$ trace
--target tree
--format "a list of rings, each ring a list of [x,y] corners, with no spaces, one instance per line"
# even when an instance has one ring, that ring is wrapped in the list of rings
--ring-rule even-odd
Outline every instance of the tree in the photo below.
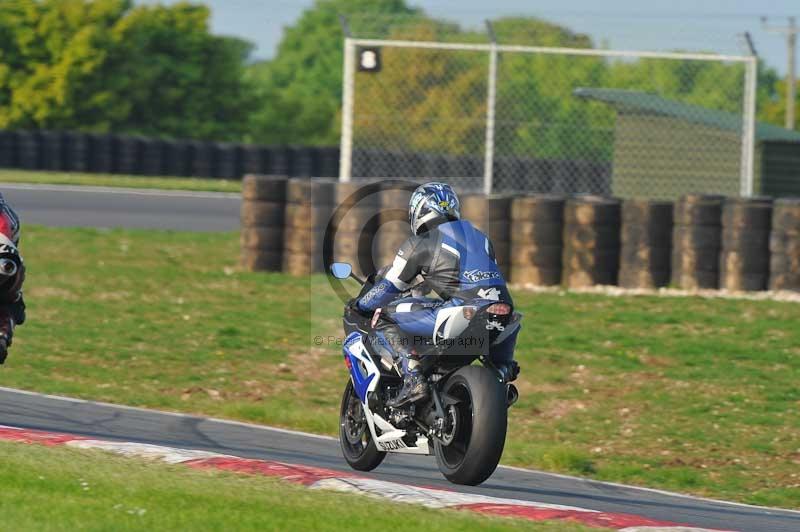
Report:
[[[313,7],[305,11],[296,24],[286,29],[275,59],[250,66],[247,79],[258,87],[260,104],[253,114],[251,128],[253,141],[270,143],[336,144],[339,137],[342,76],[342,59],[343,35],[339,18],[340,14],[370,12],[377,24],[381,19],[380,15],[413,16],[419,12],[406,6],[403,0],[318,0]]]
[[[244,133],[250,99],[248,88],[243,81],[243,65],[250,48],[244,41],[211,35],[208,26],[209,10],[203,6],[181,3],[170,6],[133,6],[130,0],[31,0],[30,2],[0,2],[0,128],[41,128],[128,132],[164,136],[228,139],[236,139]]]

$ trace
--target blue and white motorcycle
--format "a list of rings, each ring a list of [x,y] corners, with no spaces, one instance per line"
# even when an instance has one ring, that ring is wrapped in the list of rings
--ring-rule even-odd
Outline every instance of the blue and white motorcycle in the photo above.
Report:
[[[402,385],[401,372],[387,345],[388,331],[402,329],[402,322],[389,310],[378,310],[370,320],[346,306],[343,319],[346,336],[343,347],[344,361],[351,374],[342,398],[340,414],[340,442],[344,458],[355,470],[368,471],[377,467],[389,452],[424,455],[435,454],[439,469],[448,480],[456,484],[476,485],[486,480],[495,470],[503,452],[507,427],[507,410],[518,398],[517,389],[509,382],[516,377],[518,366],[498,365],[490,356],[488,346],[500,343],[518,328],[521,316],[507,304],[485,299],[476,299],[443,306],[437,314],[437,332],[425,345],[413,346],[422,357],[424,369],[430,388],[429,398],[397,408],[387,406],[385,401],[396,396]],[[363,281],[354,276],[348,263],[334,263],[330,270],[337,279],[354,278],[362,285],[361,296],[373,285],[374,275]]]

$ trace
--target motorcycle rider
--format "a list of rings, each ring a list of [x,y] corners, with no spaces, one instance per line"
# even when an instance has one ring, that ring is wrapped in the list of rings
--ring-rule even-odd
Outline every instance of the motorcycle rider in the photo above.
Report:
[[[387,307],[394,311],[393,317],[406,333],[432,338],[436,333],[438,311],[449,306],[458,306],[464,299],[481,298],[514,305],[497,265],[492,245],[488,237],[465,220],[460,220],[460,202],[454,190],[446,183],[432,182],[420,186],[412,193],[409,204],[409,220],[413,234],[400,248],[386,273],[378,277],[373,287],[354,303],[357,310],[366,316]],[[412,346],[399,341],[402,332],[391,326],[386,334],[388,346],[400,363],[403,375],[403,385],[396,398],[387,401],[387,405],[396,407],[425,398],[428,392],[420,357]],[[506,374],[507,380],[515,379],[519,368],[512,359],[519,326],[499,344],[491,346],[491,357]],[[420,277],[425,285],[437,293],[442,299],[420,298],[397,299],[398,294],[420,284]]]
[[[0,364],[4,363],[11,345],[15,326],[25,322],[25,305],[22,292],[22,288],[25,278],[25,266],[18,249],[20,234],[20,225],[18,217],[0,192]]]

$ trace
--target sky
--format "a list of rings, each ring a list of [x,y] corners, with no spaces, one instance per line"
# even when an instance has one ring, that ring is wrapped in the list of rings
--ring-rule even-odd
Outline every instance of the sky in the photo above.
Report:
[[[467,27],[481,27],[485,19],[518,15],[535,16],[564,25],[575,31],[589,34],[597,44],[615,49],[708,51],[740,55],[745,49],[737,35],[747,31],[752,35],[758,55],[770,66],[782,73],[786,71],[787,53],[785,36],[764,31],[760,17],[767,16],[769,24],[785,26],[787,16],[800,14],[800,1],[788,0],[671,0],[667,3],[648,0],[503,0],[407,0],[409,5],[422,8],[430,15],[451,20]],[[284,28],[294,23],[305,9],[313,5],[313,0],[204,0],[212,8],[212,30],[216,33],[242,37],[256,44],[254,59],[266,59],[273,57]],[[140,3],[171,3],[175,0],[140,0]]]

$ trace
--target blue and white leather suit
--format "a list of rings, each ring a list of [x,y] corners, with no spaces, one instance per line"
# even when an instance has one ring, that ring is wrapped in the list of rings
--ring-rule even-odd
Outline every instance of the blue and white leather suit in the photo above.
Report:
[[[432,338],[435,333],[437,313],[444,308],[461,305],[464,300],[479,298],[513,305],[506,283],[497,265],[492,245],[487,236],[467,221],[458,220],[444,222],[409,238],[400,248],[389,270],[357,303],[359,310],[366,313],[382,308],[392,312],[392,318],[405,334]],[[497,363],[507,362],[512,359],[518,331],[518,327],[501,342],[491,347],[491,356]],[[400,293],[416,286],[421,281],[439,295],[441,299],[418,297],[396,299]]]

